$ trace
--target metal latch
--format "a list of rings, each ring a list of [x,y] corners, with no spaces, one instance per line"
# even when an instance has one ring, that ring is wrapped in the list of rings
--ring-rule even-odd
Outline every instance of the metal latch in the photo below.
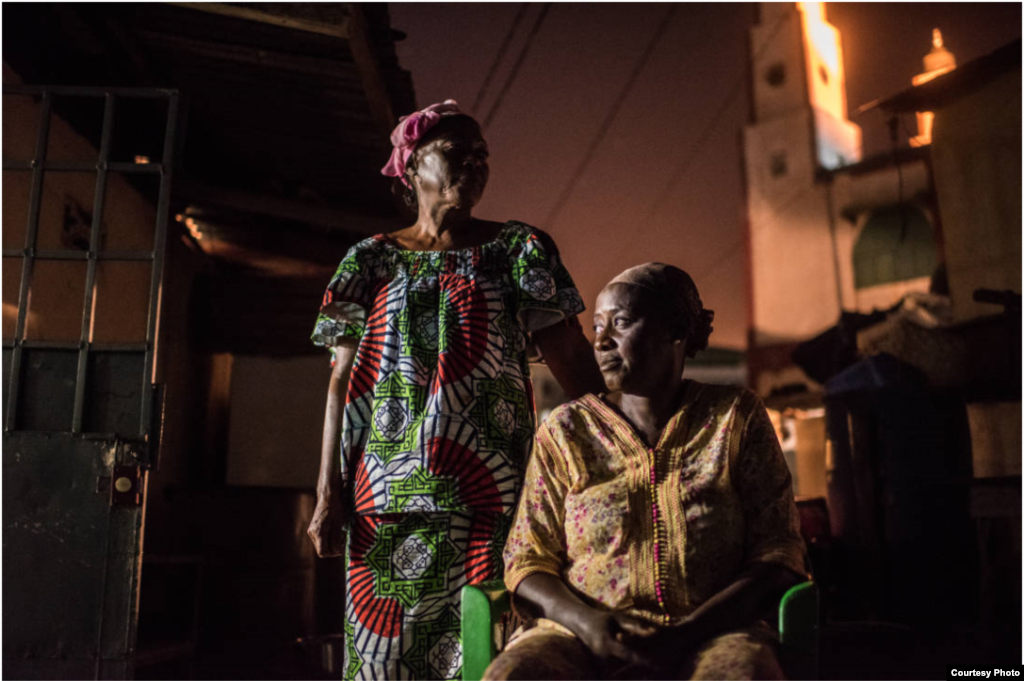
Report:
[[[141,489],[140,470],[138,466],[115,466],[113,473],[113,482],[111,486],[111,506],[139,506],[141,502]]]
[[[115,465],[111,477],[101,476],[97,481],[97,493],[109,492],[110,506],[132,506],[136,507],[141,505],[141,468],[136,465]]]

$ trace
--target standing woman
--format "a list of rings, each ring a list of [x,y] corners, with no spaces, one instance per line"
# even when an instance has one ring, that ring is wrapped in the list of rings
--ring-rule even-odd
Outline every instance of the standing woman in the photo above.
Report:
[[[350,249],[327,288],[311,340],[331,349],[334,357],[326,411],[317,504],[308,532],[320,556],[341,555],[347,529],[346,678],[459,678],[461,668],[459,592],[462,586],[502,575],[501,553],[518,497],[536,420],[526,352],[531,339],[570,399],[605,387],[576,317],[585,307],[549,236],[515,220],[499,224],[471,217],[488,181],[487,147],[478,124],[449,100],[403,118],[392,134],[393,153],[382,173],[402,181],[406,202],[419,211],[415,225],[359,242]]]

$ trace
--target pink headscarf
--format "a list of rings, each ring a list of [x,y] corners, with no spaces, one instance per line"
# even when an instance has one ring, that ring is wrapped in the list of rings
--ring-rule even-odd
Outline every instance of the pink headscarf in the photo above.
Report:
[[[389,162],[381,171],[382,175],[400,178],[404,185],[411,186],[405,176],[407,162],[421,137],[431,128],[438,123],[443,116],[461,114],[456,101],[450,99],[443,102],[431,105],[422,110],[400,118],[400,121],[391,134],[391,142],[394,147]]]

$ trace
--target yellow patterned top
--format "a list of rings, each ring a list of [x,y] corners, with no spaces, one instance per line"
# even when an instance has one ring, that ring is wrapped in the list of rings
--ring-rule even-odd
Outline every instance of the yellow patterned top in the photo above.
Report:
[[[619,412],[598,396],[589,395],[555,410],[538,430],[517,512],[504,552],[506,585],[512,592],[527,575],[540,572],[559,576],[585,600],[660,623],[676,623],[729,584],[752,562],[774,562],[806,575],[804,546],[792,491],[791,478],[767,413],[757,396],[748,390],[684,381],[684,406],[668,423],[657,446],[651,450]]]

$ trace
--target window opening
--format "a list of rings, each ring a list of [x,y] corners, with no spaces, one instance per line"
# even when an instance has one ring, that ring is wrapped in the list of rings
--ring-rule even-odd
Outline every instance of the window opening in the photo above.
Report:
[[[775,153],[771,156],[770,165],[770,172],[773,178],[778,178],[786,175],[788,171],[788,163],[786,153],[784,151]]]
[[[854,246],[853,259],[855,287],[859,289],[931,275],[936,267],[937,260],[931,224],[921,210],[913,204],[901,204],[874,211],[867,220]]]
[[[778,62],[769,66],[765,74],[765,79],[768,84],[775,88],[781,87],[786,82],[786,69],[784,63]]]

